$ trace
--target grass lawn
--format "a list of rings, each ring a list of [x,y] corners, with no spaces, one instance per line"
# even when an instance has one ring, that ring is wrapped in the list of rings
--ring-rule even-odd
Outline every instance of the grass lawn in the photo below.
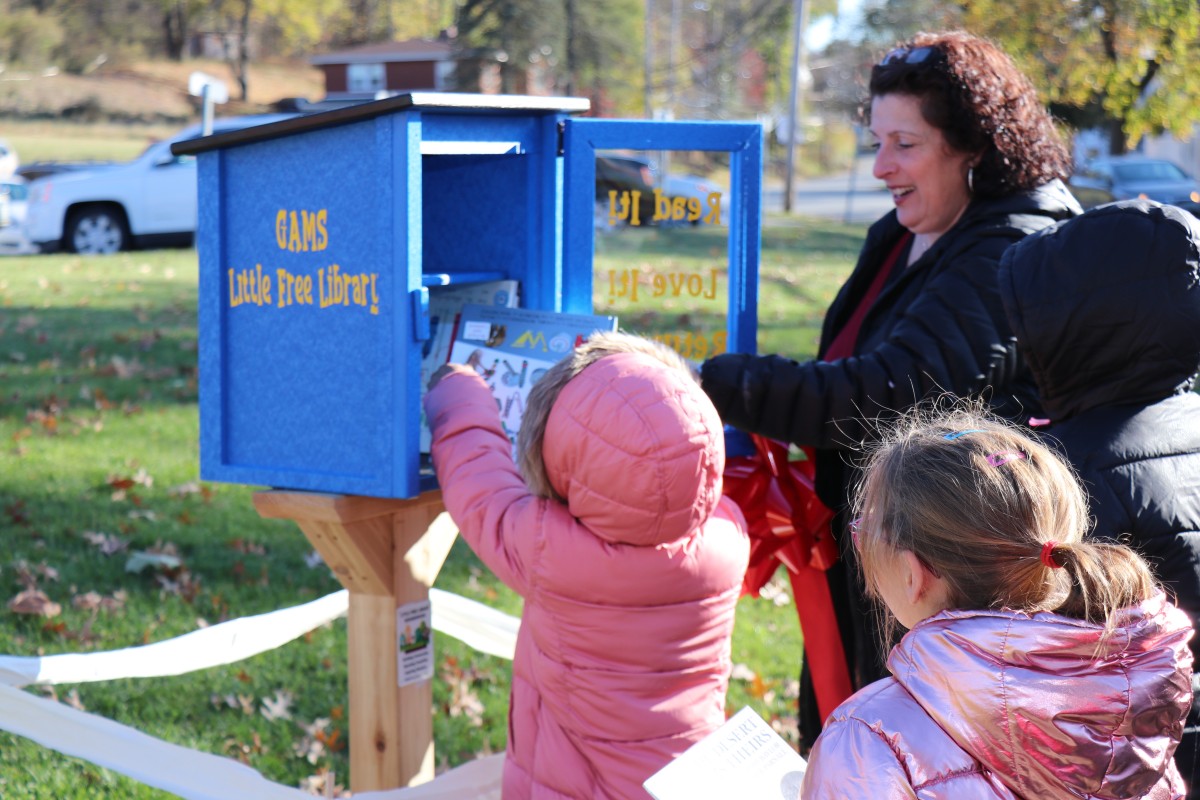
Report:
[[[155,124],[84,124],[74,125],[58,121],[10,120],[4,123],[2,135],[18,153],[23,165],[39,161],[81,161],[96,160],[127,161],[139,155],[153,140],[167,138],[184,126],[165,123]]]
[[[252,508],[253,487],[199,481],[196,352],[196,252],[176,249],[91,258],[62,255],[0,259],[0,536],[5,544],[0,566],[0,654],[20,656],[109,650],[172,638],[204,624],[295,605],[340,589],[293,522],[260,519]],[[346,629],[344,618],[278,649],[235,664],[174,677],[31,689],[176,743],[242,760],[277,782],[298,786],[332,770],[338,784],[348,785]],[[764,232],[759,348],[801,356],[812,354],[822,312],[851,266],[862,227],[791,221],[770,225]],[[434,716],[439,768],[504,749],[510,665],[443,636],[438,639]],[[731,712],[747,704],[792,731],[801,641],[795,613],[781,579],[774,599],[742,599],[734,642],[737,671],[728,697]],[[43,798],[162,798],[174,796],[0,732],[0,796],[12,800]],[[460,541],[438,579],[438,587],[519,614],[519,599],[493,579]],[[649,231],[635,249],[652,264],[672,246],[693,257],[710,258],[716,232]],[[54,617],[15,613],[6,603],[25,590],[39,591],[62,608]],[[126,560],[138,550],[178,556],[180,566],[127,573]],[[617,252],[598,257],[597,270],[627,255]]]

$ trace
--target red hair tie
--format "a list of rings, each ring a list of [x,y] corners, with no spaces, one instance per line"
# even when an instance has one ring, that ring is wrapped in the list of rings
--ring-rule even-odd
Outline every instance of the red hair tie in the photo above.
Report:
[[[1041,548],[1040,557],[1041,562],[1049,568],[1054,569],[1063,568],[1064,565],[1059,563],[1054,559],[1053,552],[1058,545],[1057,541],[1051,540],[1045,543]]]

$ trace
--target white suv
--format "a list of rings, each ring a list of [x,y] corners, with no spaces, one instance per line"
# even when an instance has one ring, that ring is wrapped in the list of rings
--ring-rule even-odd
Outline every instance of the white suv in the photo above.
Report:
[[[31,183],[24,223],[25,237],[45,252],[64,250],[84,254],[112,253],[129,248],[174,245],[191,246],[197,225],[197,176],[194,156],[174,156],[170,150],[171,143],[201,136],[201,126],[189,126],[168,140],[153,143],[137,158],[128,162],[64,171],[39,178]],[[217,133],[292,118],[296,114],[267,114],[214,120],[212,132]]]

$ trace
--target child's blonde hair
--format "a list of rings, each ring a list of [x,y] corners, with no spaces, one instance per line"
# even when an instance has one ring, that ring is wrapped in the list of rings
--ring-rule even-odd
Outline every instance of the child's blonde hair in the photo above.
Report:
[[[1086,499],[1071,467],[1054,452],[1014,426],[991,415],[975,404],[919,406],[903,416],[869,453],[855,499],[859,555],[868,592],[878,597],[876,581],[885,553],[910,550],[948,584],[950,608],[968,609],[1001,608],[1029,612],[1050,611],[1110,627],[1113,612],[1148,599],[1159,589],[1145,561],[1126,545],[1083,539],[1090,528]],[[898,624],[888,614],[884,628],[890,642]]]
[[[530,390],[518,435],[518,469],[533,494],[566,502],[553,488],[546,472],[542,451],[544,436],[551,409],[565,385],[591,364],[607,356],[623,353],[641,353],[659,360],[666,366],[686,374],[693,380],[697,380],[695,372],[689,363],[675,351],[666,345],[637,335],[621,332],[597,332],[549,369],[538,380]]]

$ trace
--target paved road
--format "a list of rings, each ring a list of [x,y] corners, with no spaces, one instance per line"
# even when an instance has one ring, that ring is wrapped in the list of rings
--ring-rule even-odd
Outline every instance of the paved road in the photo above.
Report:
[[[892,209],[893,203],[882,182],[871,175],[873,154],[859,156],[855,171],[811,180],[798,181],[794,187],[793,213],[854,222],[871,222]],[[781,186],[764,189],[763,204],[766,211],[782,211],[783,192]]]

